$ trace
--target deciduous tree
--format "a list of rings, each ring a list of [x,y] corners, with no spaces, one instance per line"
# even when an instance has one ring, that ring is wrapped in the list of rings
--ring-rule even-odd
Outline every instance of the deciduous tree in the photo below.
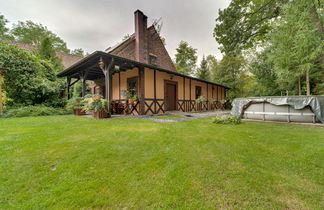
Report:
[[[182,40],[179,44],[177,49],[176,50],[177,52],[175,56],[175,64],[178,71],[179,72],[188,75],[192,74],[196,68],[197,56],[197,50],[190,46],[187,42],[183,41]]]

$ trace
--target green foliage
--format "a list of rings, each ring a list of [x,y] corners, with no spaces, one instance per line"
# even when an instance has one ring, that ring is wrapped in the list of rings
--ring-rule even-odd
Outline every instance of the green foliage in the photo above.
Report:
[[[55,71],[52,64],[46,61],[40,59],[33,54],[17,47],[2,41],[0,41],[0,66],[6,69],[4,76],[4,88],[6,95],[10,100],[12,104],[30,105],[41,104],[43,103],[50,106],[65,106],[65,100],[60,98],[60,93],[64,90],[65,84],[56,78]]]
[[[71,51],[72,56],[73,55],[80,56],[84,56],[84,54],[85,54],[83,49],[82,48],[78,48]]]
[[[241,50],[247,49],[258,43],[262,43],[266,38],[266,34],[271,30],[272,26],[271,22],[280,15],[280,4],[289,0],[283,0],[279,1],[275,0],[270,0],[266,1],[262,0],[232,0],[228,7],[219,11],[219,14],[214,32],[214,36],[219,44],[221,44],[221,51],[227,54],[235,53],[236,54],[241,52]]]
[[[235,116],[231,115],[218,115],[214,118],[213,123],[218,124],[232,124],[234,125],[241,124],[241,119]]]
[[[197,57],[197,50],[190,46],[189,45],[187,42],[183,41],[182,40],[179,44],[177,49],[176,50],[177,52],[175,56],[175,64],[178,71],[179,72],[183,74],[189,75],[193,73],[196,67]]]
[[[254,95],[261,96],[271,96],[280,95],[280,90],[279,86],[277,82],[277,76],[274,67],[273,60],[269,58],[270,51],[267,49],[259,53],[257,53],[256,57],[253,59],[250,65],[250,71],[254,76],[255,82],[256,82],[254,90]]]
[[[71,99],[67,102],[67,107],[69,110],[82,109],[84,108],[85,103],[84,98],[80,97],[76,97]]]
[[[227,94],[227,98],[230,101],[237,97],[241,97],[244,96],[244,92],[243,92],[246,79],[247,75],[245,68],[246,62],[243,56],[233,56],[225,55],[221,61],[219,62],[217,67],[213,69],[212,76],[213,74],[213,81],[217,83],[222,84],[231,88],[228,92]]]
[[[102,98],[102,96],[98,95],[87,95],[84,99],[82,103],[84,103],[83,110],[87,112],[107,111],[108,111],[108,101]]]
[[[34,105],[36,106],[29,105],[31,106],[27,106],[21,107],[8,109],[3,115],[0,115],[0,117],[6,118],[13,117],[20,117],[39,116],[60,115],[70,114],[72,113],[62,108],[58,108],[50,107],[42,105]]]
[[[69,53],[70,51],[67,47],[66,43],[59,37],[55,34],[47,29],[47,27],[42,25],[43,24],[38,24],[31,21],[22,22],[20,21],[19,20],[18,24],[14,24],[12,30],[11,28],[11,33],[14,37],[16,41],[34,45],[38,47],[44,38],[48,37],[51,41],[53,44],[55,50],[64,52]]]
[[[196,77],[204,80],[210,80],[210,72],[208,68],[208,62],[205,58],[205,56],[203,56],[203,58],[201,62],[200,66],[197,70],[196,73]]]
[[[63,70],[64,67],[63,66],[60,59],[57,57],[56,52],[53,45],[52,41],[49,37],[45,37],[41,42],[39,46],[37,52],[40,58],[44,60],[46,60],[53,64],[54,68],[56,72],[57,73]]]
[[[313,18],[310,12],[311,10],[311,5],[310,1],[299,0],[295,0],[293,4],[286,4],[282,6],[283,15],[276,23],[277,26],[275,31],[269,35],[271,39],[271,60],[273,61],[278,83],[282,89],[287,90],[296,94],[298,88],[297,88],[298,79],[309,72],[310,74],[320,68],[320,59],[324,51],[324,43],[321,39],[321,35],[313,21]]]
[[[9,28],[7,28],[6,23],[7,25],[8,21],[3,15],[0,15],[0,38],[4,38],[11,39],[13,38],[9,35],[8,31],[9,33]]]
[[[308,0],[295,0],[291,1],[285,0],[279,1],[271,0],[267,1],[259,0],[232,0],[228,8],[220,11],[214,32],[215,39],[221,44],[221,52],[225,53],[224,57],[238,55],[243,52],[245,57],[249,60],[249,70],[254,75],[242,77],[249,82],[243,86],[242,90],[247,91],[242,95],[278,95],[282,92],[288,91],[289,94],[298,94],[300,89],[301,94],[311,93],[314,94],[324,94],[324,75],[323,71],[324,59],[324,38],[323,23],[324,19],[323,6],[320,1]]]
[[[200,96],[195,100],[197,104],[198,103],[201,103],[206,101],[205,97],[204,96]]]

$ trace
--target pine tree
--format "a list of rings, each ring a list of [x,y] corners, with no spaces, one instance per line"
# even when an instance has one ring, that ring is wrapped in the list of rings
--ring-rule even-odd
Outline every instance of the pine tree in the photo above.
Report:
[[[201,62],[200,66],[197,70],[196,75],[197,78],[205,80],[210,80],[210,72],[208,68],[208,63],[206,59],[205,60],[205,56],[203,56],[203,58]]]

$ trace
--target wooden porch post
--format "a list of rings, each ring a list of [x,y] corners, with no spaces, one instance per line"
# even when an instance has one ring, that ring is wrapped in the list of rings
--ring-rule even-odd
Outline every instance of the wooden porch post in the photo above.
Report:
[[[154,68],[154,114],[159,114],[155,112],[157,111],[156,108],[156,102],[157,104],[156,97],[156,71]]]
[[[3,78],[2,73],[5,71],[1,69],[0,70],[0,114],[4,113],[3,112],[3,105],[2,90],[2,86]]]
[[[144,76],[145,78],[144,72],[145,74],[144,67],[140,66],[142,67],[139,67],[139,113],[140,115],[144,115],[145,113],[145,81]]]
[[[67,77],[67,98],[70,99],[70,92],[71,82],[71,78],[69,77]]]
[[[80,74],[80,78],[82,85],[82,96],[83,98],[86,94],[86,80],[88,72],[87,70],[85,71]]]
[[[110,116],[111,114],[111,108],[110,110],[111,104],[111,75],[111,70],[114,65],[114,58],[111,59],[111,61],[107,67],[106,66],[102,58],[100,58],[99,65],[100,69],[103,71],[105,78],[105,98],[108,102],[108,112]]]

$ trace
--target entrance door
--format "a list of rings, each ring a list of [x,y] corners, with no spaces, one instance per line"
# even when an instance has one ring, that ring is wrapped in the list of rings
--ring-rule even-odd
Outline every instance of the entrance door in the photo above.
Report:
[[[166,82],[165,85],[165,99],[166,111],[176,110],[176,99],[177,101],[176,94],[177,88],[176,83],[172,83]]]

